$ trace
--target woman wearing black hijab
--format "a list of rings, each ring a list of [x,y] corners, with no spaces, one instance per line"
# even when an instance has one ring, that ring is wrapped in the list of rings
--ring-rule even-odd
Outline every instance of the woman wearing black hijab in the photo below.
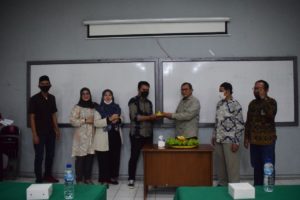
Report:
[[[120,118],[106,127],[106,128],[108,132],[109,148],[109,159],[110,173],[109,171],[110,177],[110,183],[114,184],[118,184],[119,169],[120,163],[120,156],[122,140],[122,135],[120,127],[121,123],[121,122]],[[102,92],[102,98],[100,104],[96,109],[101,115],[103,118],[111,116],[114,114],[121,115],[121,109],[118,104],[115,103],[113,93],[110,89],[107,89]]]
[[[82,88],[80,91],[80,99],[78,103],[73,107],[70,118],[70,122],[75,129],[74,135],[73,136],[72,157],[75,157],[75,167],[76,179],[77,183],[82,182],[88,184],[93,184],[91,178],[92,168],[94,156],[93,139],[94,135],[94,117],[95,105],[92,101],[92,97],[89,88]]]
[[[95,118],[95,122],[96,132],[94,141],[96,154],[98,159],[99,167],[99,182],[106,184],[118,184],[119,169],[120,163],[121,139],[121,131],[120,127],[121,119],[120,121],[121,110],[118,104],[114,103],[113,91],[107,89],[102,92],[102,96],[101,100],[100,105],[96,107]],[[107,119],[105,122],[103,125],[103,119]]]

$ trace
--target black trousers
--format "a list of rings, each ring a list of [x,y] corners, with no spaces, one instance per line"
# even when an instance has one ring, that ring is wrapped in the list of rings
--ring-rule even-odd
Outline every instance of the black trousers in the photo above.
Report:
[[[55,151],[55,133],[51,132],[50,133],[40,134],[39,137],[39,144],[34,144],[35,155],[34,166],[34,170],[36,177],[36,181],[42,181],[42,166],[44,155],[44,150],[45,152],[45,169],[44,176],[52,176],[52,168]]]
[[[94,158],[94,154],[89,154],[85,156],[76,156],[75,161],[75,167],[76,179],[77,181],[90,180],[91,178],[93,163]]]
[[[148,137],[146,138],[142,137],[136,138],[135,136],[131,136],[130,134],[131,149],[131,153],[130,158],[128,165],[128,172],[129,176],[128,180],[135,180],[136,176],[136,172],[137,164],[141,150],[145,144],[152,144],[153,140],[153,138],[152,137]]]
[[[118,178],[119,176],[120,159],[121,145],[121,141],[120,132],[118,131],[112,130],[108,132],[109,140],[109,153],[108,157],[109,167],[109,174],[110,178]]]
[[[4,180],[3,179],[3,156],[2,158],[3,155],[1,149],[0,151],[0,181]]]
[[[109,162],[109,151],[96,151],[97,158],[98,162],[98,167],[99,171],[98,174],[99,174],[98,178],[98,182],[109,182],[110,180],[110,176],[109,167],[110,169]]]
[[[254,184],[255,186],[259,185],[263,185],[264,173],[264,165],[266,160],[268,159],[272,162],[274,169],[274,179],[275,177],[275,141],[273,144],[269,145],[257,145],[251,144],[250,147],[250,154],[251,164],[254,169]]]

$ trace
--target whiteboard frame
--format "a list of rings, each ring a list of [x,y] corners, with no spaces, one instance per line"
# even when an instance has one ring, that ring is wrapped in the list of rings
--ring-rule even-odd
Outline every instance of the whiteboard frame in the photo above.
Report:
[[[71,64],[85,64],[110,63],[129,63],[142,62],[153,63],[154,65],[154,87],[153,85],[155,92],[154,96],[155,98],[155,104],[154,111],[156,111],[156,105],[159,98],[157,98],[158,84],[157,86],[158,79],[157,81],[158,73],[158,59],[97,59],[93,60],[61,60],[33,61],[27,61],[27,96],[26,100],[27,110],[27,126],[30,127],[30,123],[28,111],[29,100],[31,96],[31,66],[38,65],[44,65]],[[64,123],[58,122],[59,127],[72,127],[70,123]],[[129,127],[131,123],[123,123],[124,127]],[[129,96],[128,99],[130,98]]]
[[[297,57],[295,56],[288,56],[286,57],[231,57],[209,58],[189,58],[167,59],[160,59],[159,62],[159,83],[160,87],[159,94],[156,95],[159,99],[159,103],[161,103],[156,105],[158,110],[164,111],[163,104],[163,93],[164,95],[163,86],[163,66],[164,62],[207,62],[212,61],[210,62],[219,61],[273,61],[292,61],[293,63],[293,74],[294,82],[293,80],[294,88],[293,86],[294,92],[294,120],[289,122],[276,122],[276,126],[298,126],[299,124],[299,120],[298,115],[299,117],[298,102],[298,78],[297,61]],[[214,127],[214,123],[199,123],[198,127]],[[168,123],[162,122],[162,127],[166,128],[175,127],[174,123]]]

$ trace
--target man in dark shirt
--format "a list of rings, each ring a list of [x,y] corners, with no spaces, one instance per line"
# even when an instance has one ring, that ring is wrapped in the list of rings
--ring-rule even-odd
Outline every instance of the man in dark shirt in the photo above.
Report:
[[[268,96],[269,85],[265,80],[260,80],[255,83],[254,92],[255,99],[251,101],[248,108],[247,119],[245,126],[245,132],[244,145],[247,149],[250,143],[250,154],[251,164],[254,169],[254,185],[263,185],[263,178],[264,174],[263,170],[265,162],[268,160],[270,160],[275,168],[275,145],[277,137],[276,134],[275,122],[275,118],[277,111],[277,105],[276,101],[272,98]]]
[[[130,188],[134,188],[134,184],[136,173],[137,162],[142,148],[145,144],[152,144],[153,134],[153,128],[152,124],[156,117],[154,113],[153,115],[153,110],[151,101],[147,98],[149,93],[150,84],[145,81],[140,81],[138,84],[138,95],[130,99],[128,104],[129,108],[131,124],[130,132],[131,152],[130,159],[128,165],[129,180],[128,185]]]
[[[57,122],[56,112],[57,112],[55,97],[48,93],[51,86],[50,81],[48,76],[44,75],[39,78],[39,87],[41,91],[30,98],[29,107],[30,124],[32,131],[32,136],[34,147],[35,153],[34,170],[36,177],[36,183],[49,182],[57,182],[59,181],[52,176],[52,168],[55,150],[55,139],[59,139],[60,133]],[[45,149],[45,168],[44,177],[42,177],[42,165],[44,154]]]

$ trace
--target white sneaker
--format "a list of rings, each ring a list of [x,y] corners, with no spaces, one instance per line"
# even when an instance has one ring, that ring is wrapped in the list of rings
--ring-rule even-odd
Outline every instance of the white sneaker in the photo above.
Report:
[[[132,189],[134,188],[134,180],[129,180],[128,183],[129,188]]]

